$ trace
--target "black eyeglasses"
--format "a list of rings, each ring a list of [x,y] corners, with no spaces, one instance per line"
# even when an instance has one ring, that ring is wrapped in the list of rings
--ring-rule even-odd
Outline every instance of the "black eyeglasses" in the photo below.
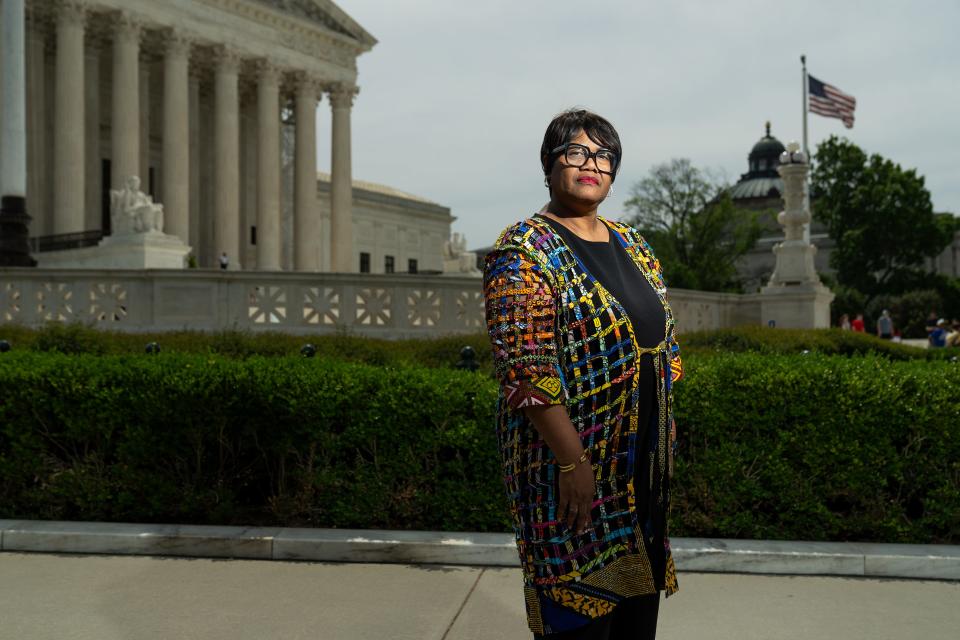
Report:
[[[551,153],[564,152],[565,163],[576,168],[583,167],[592,156],[599,172],[611,174],[615,172],[618,162],[618,157],[616,153],[606,148],[601,148],[592,154],[586,146],[575,143],[565,143],[552,150]]]

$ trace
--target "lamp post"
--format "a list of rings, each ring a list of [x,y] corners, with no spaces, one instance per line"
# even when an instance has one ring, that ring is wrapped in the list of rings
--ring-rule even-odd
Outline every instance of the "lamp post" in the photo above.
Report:
[[[0,266],[36,266],[36,261],[29,256],[28,225],[30,219],[26,211],[26,158],[24,24],[24,0],[4,0],[0,6],[0,109],[0,126],[2,130],[0,149]]]

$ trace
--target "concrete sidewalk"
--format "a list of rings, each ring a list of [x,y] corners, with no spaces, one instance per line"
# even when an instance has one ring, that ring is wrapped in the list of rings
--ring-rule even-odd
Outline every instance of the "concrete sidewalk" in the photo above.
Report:
[[[174,639],[233,640],[297,639],[348,640],[493,640],[530,639],[524,620],[519,570],[514,568],[220,559],[141,556],[115,556],[0,552],[0,640],[170,640]],[[659,638],[682,640],[764,640],[825,638],[954,640],[960,627],[960,582],[835,577],[684,573],[680,574],[681,591],[661,605]]]

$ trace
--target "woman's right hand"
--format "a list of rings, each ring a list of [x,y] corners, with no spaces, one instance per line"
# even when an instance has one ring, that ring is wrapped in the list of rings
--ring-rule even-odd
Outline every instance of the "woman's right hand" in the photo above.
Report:
[[[580,535],[588,529],[592,522],[591,512],[596,493],[595,483],[591,463],[588,461],[583,463],[578,463],[572,471],[559,473],[559,497],[557,518]]]
[[[592,465],[589,458],[584,462],[578,462],[585,451],[577,431],[570,419],[565,405],[541,405],[524,408],[525,413],[542,436],[553,453],[557,462],[567,464],[576,460],[576,467],[568,472],[561,472],[558,465],[556,472],[559,476],[559,490],[556,519],[558,524],[564,523],[579,535],[587,530],[592,521],[591,515],[592,507],[596,494],[596,488]]]

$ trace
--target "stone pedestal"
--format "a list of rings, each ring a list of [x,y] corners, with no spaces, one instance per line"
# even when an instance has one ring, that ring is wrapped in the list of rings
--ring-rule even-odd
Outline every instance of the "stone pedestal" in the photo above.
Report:
[[[95,247],[41,253],[37,255],[40,268],[139,269],[182,269],[186,267],[186,261],[191,248],[176,237],[157,231],[106,237]]]
[[[815,270],[814,259],[816,248],[804,239],[804,227],[811,219],[805,196],[806,180],[809,170],[806,157],[800,150],[796,142],[791,142],[781,156],[778,171],[783,179],[785,208],[778,216],[778,221],[785,229],[785,240],[775,246],[776,266],[768,285],[761,290],[761,307],[762,323],[782,328],[828,328],[830,324],[830,305],[835,295],[822,284]]]
[[[779,328],[830,328],[830,307],[835,295],[824,285],[820,284],[816,286],[776,287],[764,287],[761,292],[761,313],[762,323]]]

